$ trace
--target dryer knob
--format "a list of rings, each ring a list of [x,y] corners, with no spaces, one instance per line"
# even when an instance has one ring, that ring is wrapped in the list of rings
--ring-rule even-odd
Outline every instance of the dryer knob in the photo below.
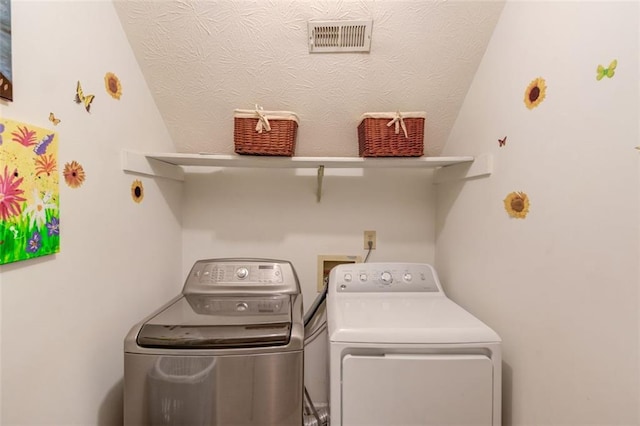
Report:
[[[381,273],[380,277],[381,281],[385,284],[391,284],[393,281],[392,275],[390,272],[386,271],[385,271]]]

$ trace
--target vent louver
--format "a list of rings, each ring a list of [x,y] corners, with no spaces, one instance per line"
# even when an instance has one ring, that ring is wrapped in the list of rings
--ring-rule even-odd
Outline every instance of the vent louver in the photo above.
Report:
[[[308,21],[309,47],[309,53],[350,52],[370,52],[371,38],[372,20],[364,21]]]

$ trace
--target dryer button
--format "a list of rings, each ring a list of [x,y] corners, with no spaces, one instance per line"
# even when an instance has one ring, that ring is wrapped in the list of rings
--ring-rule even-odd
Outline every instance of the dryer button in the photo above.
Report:
[[[391,284],[393,281],[392,275],[390,272],[386,271],[381,273],[380,278],[384,285],[385,284]]]
[[[348,273],[344,275],[344,281],[349,282],[353,281],[352,280],[352,275],[349,273]]]
[[[412,280],[412,274],[410,273],[405,273],[403,279],[407,282],[411,282]]]
[[[365,282],[367,281],[367,275],[365,273],[361,273],[359,277],[360,281]]]

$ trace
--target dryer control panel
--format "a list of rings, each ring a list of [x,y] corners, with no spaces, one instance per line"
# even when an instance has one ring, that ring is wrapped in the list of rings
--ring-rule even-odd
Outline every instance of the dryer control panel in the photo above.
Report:
[[[442,289],[434,269],[429,264],[401,263],[356,263],[338,265],[330,272],[330,289],[339,293],[350,292],[403,292],[440,293]]]

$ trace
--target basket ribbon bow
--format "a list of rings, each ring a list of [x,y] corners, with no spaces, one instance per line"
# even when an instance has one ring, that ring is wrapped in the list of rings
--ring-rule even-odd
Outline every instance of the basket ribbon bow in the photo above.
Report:
[[[387,127],[389,127],[394,124],[395,124],[395,133],[398,134],[401,126],[406,139],[408,136],[406,126],[404,122],[403,118],[399,111],[397,111],[395,116],[392,120],[387,123]]]
[[[255,107],[255,111],[258,116],[258,121],[256,126],[256,130],[258,133],[262,133],[264,128],[267,132],[271,130],[270,124],[263,112],[263,108],[256,105]]]

